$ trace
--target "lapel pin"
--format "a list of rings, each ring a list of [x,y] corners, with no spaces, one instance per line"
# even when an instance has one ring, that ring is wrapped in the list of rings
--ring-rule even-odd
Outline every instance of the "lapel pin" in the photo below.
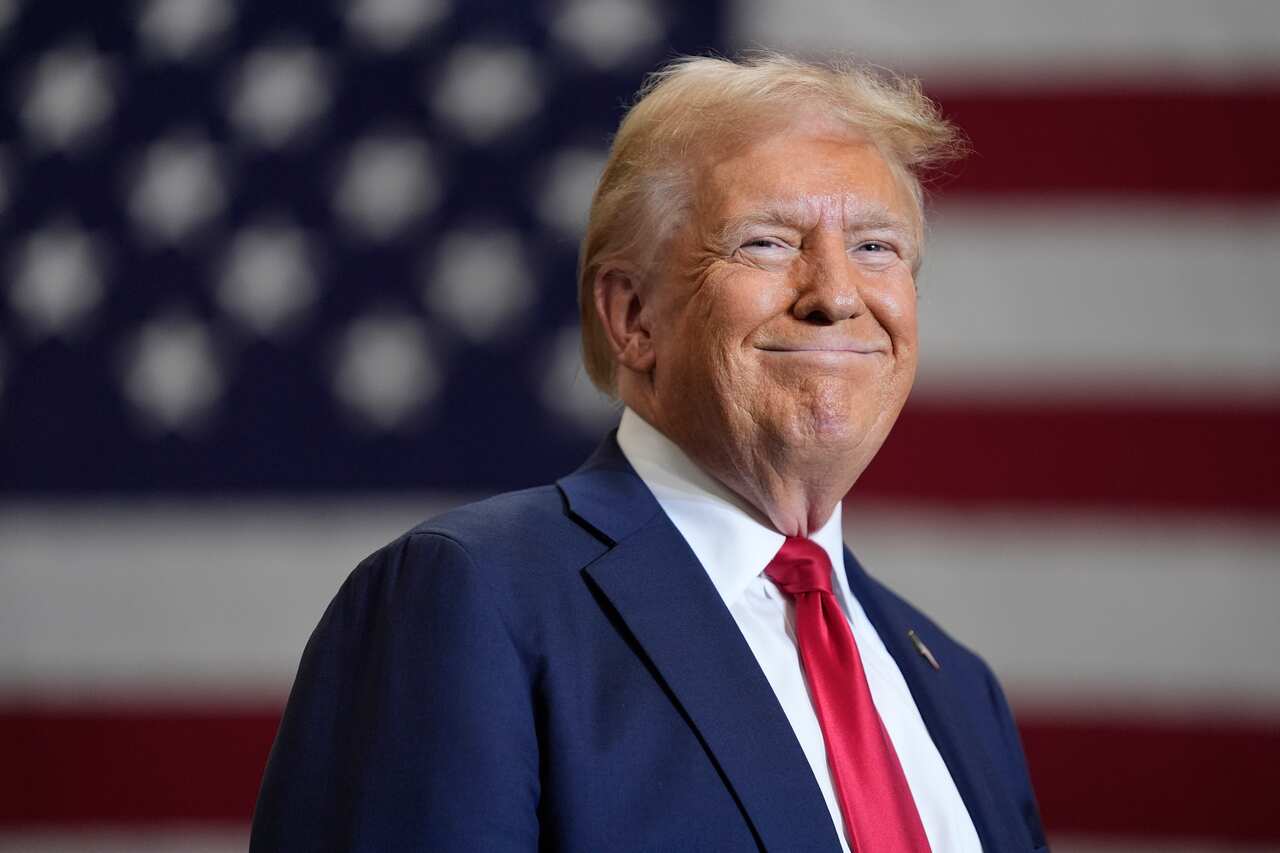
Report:
[[[929,664],[935,671],[940,669],[940,665],[932,653],[912,628],[906,633],[916,650]]]

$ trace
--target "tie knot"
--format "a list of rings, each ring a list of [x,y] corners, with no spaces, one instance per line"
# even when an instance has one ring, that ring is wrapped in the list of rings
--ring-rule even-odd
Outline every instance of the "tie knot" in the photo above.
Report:
[[[831,563],[825,550],[812,540],[788,536],[782,547],[765,569],[767,576],[786,594],[792,596],[805,592],[818,591],[831,592]]]

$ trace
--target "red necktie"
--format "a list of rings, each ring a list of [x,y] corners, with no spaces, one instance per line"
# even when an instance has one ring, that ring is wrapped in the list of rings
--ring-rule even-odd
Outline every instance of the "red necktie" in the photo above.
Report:
[[[808,539],[789,537],[764,571],[783,593],[794,601],[796,631],[799,653],[826,746],[828,760],[851,848],[864,853],[916,853],[930,849],[916,806],[892,743],[875,708],[852,632],[831,590],[831,562],[822,547]]]

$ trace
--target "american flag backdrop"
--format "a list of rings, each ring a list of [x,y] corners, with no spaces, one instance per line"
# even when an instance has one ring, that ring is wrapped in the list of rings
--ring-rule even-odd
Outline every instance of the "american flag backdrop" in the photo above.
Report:
[[[870,0],[364,0],[312,2],[0,0],[0,851],[242,850],[258,781],[302,646],[330,597],[358,559],[424,517],[468,498],[548,481],[578,465],[618,414],[583,377],[578,358],[574,265],[586,208],[612,131],[643,74],[674,54],[771,46],[813,56],[841,50],[918,76],[970,139],[974,156],[933,181],[930,243],[920,284],[923,361],[916,392],[893,435],[846,503],[846,539],[866,565],[990,660],[1015,703],[1051,841],[1063,851],[1280,850],[1280,227],[1280,5],[1271,0],[1053,0],[887,3]]]

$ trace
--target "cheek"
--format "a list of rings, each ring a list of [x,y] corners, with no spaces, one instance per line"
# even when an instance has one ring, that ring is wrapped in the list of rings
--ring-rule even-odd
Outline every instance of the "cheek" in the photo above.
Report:
[[[709,277],[699,292],[697,310],[703,331],[728,346],[742,347],[755,331],[788,308],[790,296],[785,275],[755,269],[731,268]]]
[[[699,398],[684,401],[685,405],[718,409],[741,409],[743,402],[768,396],[771,378],[761,375],[753,344],[757,330],[786,306],[778,297],[779,288],[769,275],[757,270],[734,270],[720,270],[718,275],[708,276],[691,300],[683,316],[677,345],[682,350],[684,378],[680,385],[684,394],[690,387],[703,389]]]
[[[895,346],[915,346],[917,327],[917,297],[913,279],[908,275],[877,290],[872,308],[873,312],[894,341]]]
[[[752,270],[741,274],[733,279],[734,290],[730,302],[744,322],[761,323],[787,311],[795,296],[794,288],[789,284],[787,270],[783,268],[776,270]]]

